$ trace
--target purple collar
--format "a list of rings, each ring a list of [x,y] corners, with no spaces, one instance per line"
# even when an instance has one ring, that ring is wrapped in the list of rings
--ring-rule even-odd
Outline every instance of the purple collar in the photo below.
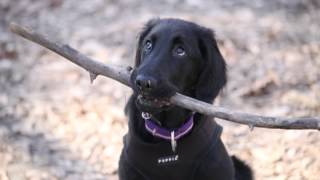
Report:
[[[169,130],[158,125],[152,121],[150,116],[146,118],[144,118],[145,120],[145,126],[146,130],[154,136],[164,139],[169,140],[173,140],[171,137],[172,133],[174,135],[174,140],[177,140],[181,138],[185,135],[189,133],[192,129],[194,124],[194,115],[195,113],[192,114],[192,115],[183,125],[176,129],[172,131]]]

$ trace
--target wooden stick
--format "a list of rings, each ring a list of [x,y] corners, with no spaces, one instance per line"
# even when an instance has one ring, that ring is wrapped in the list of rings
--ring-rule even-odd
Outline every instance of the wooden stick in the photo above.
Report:
[[[320,117],[303,117],[297,118],[273,117],[263,116],[233,111],[220,107],[216,107],[212,105],[177,93],[170,99],[171,103],[209,116],[216,117],[237,123],[248,125],[251,129],[254,127],[275,128],[282,129],[316,129],[320,130]],[[29,40],[49,49],[85,69],[89,72],[91,81],[95,79],[97,75],[105,76],[116,80],[130,87],[130,77],[131,67],[122,67],[110,66],[93,60],[82,54],[68,45],[64,45],[57,42],[54,42],[47,37],[43,35],[14,23],[10,23],[10,27],[11,31]]]

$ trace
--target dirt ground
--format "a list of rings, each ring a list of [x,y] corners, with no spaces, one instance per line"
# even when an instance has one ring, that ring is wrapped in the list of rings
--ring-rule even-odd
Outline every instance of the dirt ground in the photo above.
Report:
[[[9,32],[7,23],[14,21],[32,27],[56,40],[67,43],[89,56],[106,63],[125,65],[132,65],[137,34],[147,20],[154,17],[173,17],[187,19],[214,29],[222,52],[228,64],[229,83],[219,98],[216,104],[230,109],[267,115],[284,116],[320,116],[320,4],[318,0],[282,0],[274,1],[252,0],[218,0],[213,2],[202,0],[165,0],[161,1],[123,0],[50,0],[46,1],[34,0],[0,0],[0,180],[49,179],[91,180],[96,179],[116,180],[119,154],[122,147],[122,137],[127,129],[127,121],[122,110],[132,90],[112,80],[100,77],[91,85],[88,73],[60,57]],[[299,131],[255,128],[252,132],[248,127],[219,120],[224,127],[223,139],[229,151],[247,162],[254,169],[256,180],[318,180],[320,175],[320,132],[315,130]]]

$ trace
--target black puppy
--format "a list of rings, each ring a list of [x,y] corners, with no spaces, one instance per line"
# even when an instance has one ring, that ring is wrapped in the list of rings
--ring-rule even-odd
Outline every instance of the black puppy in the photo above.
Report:
[[[215,180],[252,179],[250,168],[236,158],[230,158],[220,138],[222,128],[211,119],[205,116],[177,106],[169,104],[169,98],[177,92],[206,102],[211,104],[226,82],[226,67],[225,62],[218,48],[212,31],[193,23],[177,19],[153,19],[147,23],[140,35],[136,57],[135,68],[131,76],[131,81],[134,92],[125,108],[129,118],[129,131],[124,138],[124,145],[119,164],[119,175],[121,180]]]

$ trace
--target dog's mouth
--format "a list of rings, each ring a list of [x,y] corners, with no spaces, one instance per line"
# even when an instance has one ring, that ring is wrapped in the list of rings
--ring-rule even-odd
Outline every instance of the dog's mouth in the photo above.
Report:
[[[143,105],[153,107],[161,108],[166,106],[170,106],[171,104],[169,98],[156,98],[147,96],[139,95],[138,96],[138,100],[141,105]]]
[[[140,109],[141,110],[147,112],[157,112],[162,110],[165,109],[169,108],[171,106],[170,99],[168,98],[158,98],[147,96],[142,95],[138,95],[137,99],[137,103]]]

